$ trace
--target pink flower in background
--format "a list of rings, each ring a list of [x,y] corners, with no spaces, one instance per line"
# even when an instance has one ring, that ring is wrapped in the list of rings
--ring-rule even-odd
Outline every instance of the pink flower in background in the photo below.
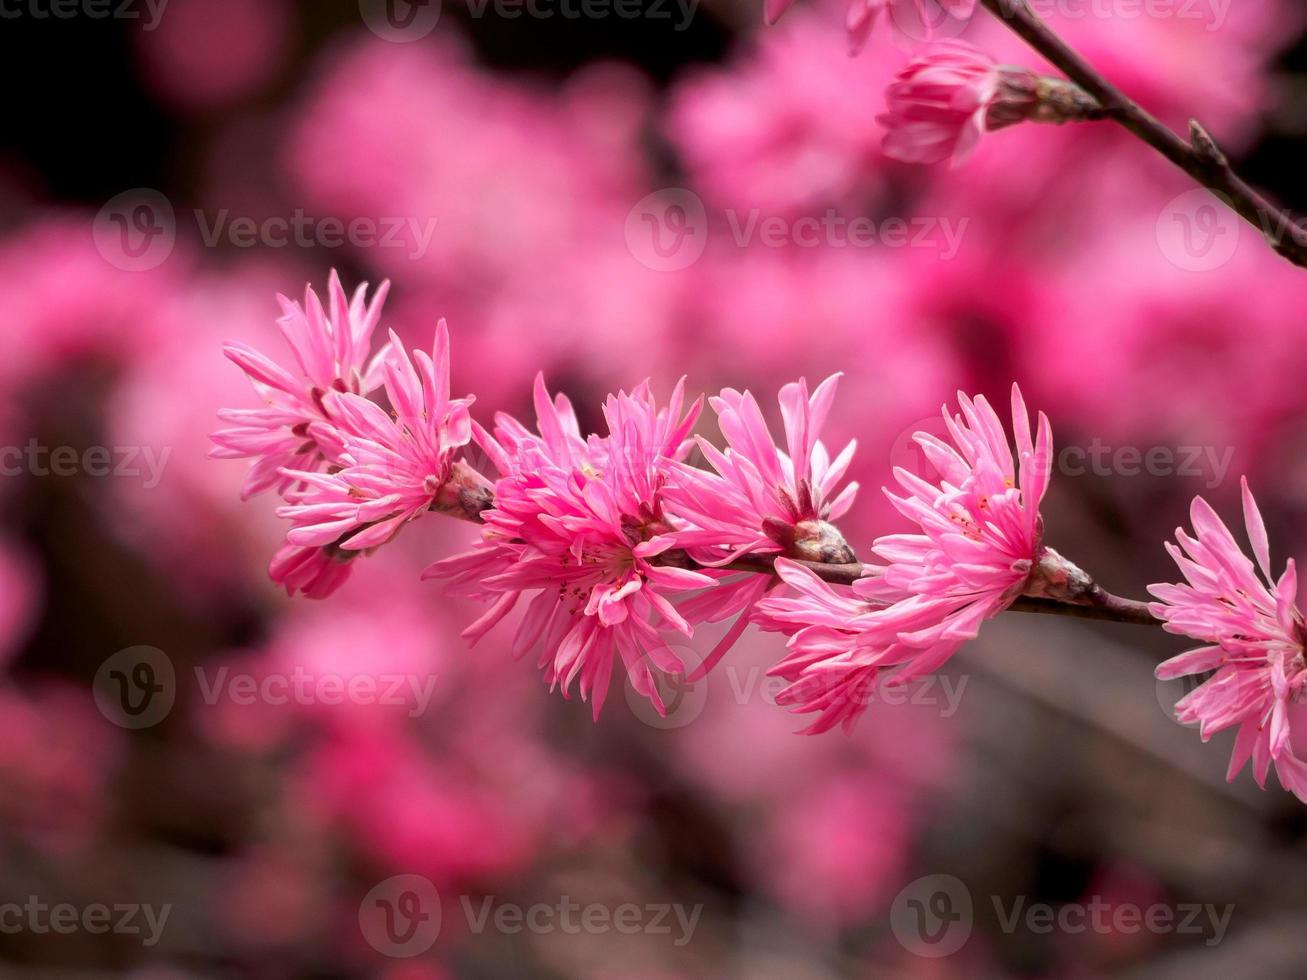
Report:
[[[119,803],[112,790],[125,749],[118,730],[105,724],[86,689],[65,683],[28,682],[21,689],[8,682],[0,683],[0,723],[6,735],[0,742],[0,817],[8,841],[23,842],[29,853],[63,854],[81,862],[103,843],[103,831]]]
[[[758,33],[724,65],[695,68],[676,78],[663,128],[687,168],[693,189],[712,206],[784,214],[812,214],[832,205],[848,216],[865,215],[885,193],[885,163],[876,126],[868,125],[869,101],[888,84],[894,73],[894,50],[887,40],[877,44],[873,56],[855,59],[832,56],[831,23],[824,10],[806,9],[795,12],[775,29]]]
[[[438,322],[432,354],[414,350],[412,361],[404,352],[398,337],[393,334],[382,361],[386,392],[395,416],[358,394],[330,392],[323,399],[331,422],[314,422],[307,433],[318,446],[333,447],[328,454],[339,468],[329,473],[286,469],[281,474],[295,486],[278,515],[293,522],[286,544],[273,568],[273,578],[293,592],[309,577],[311,597],[321,597],[340,584],[342,560],[390,541],[406,523],[420,517],[435,506],[452,474],[455,452],[471,441],[470,399],[450,399],[450,340],[445,320]],[[288,549],[312,548],[320,552],[312,558]]]
[[[0,539],[0,666],[4,665],[26,639],[40,606],[43,588],[38,570],[29,555],[6,540]]]
[[[1015,458],[997,414],[982,396],[972,400],[959,392],[961,416],[943,415],[953,445],[922,432],[915,439],[941,479],[931,484],[899,467],[894,471],[907,496],[885,493],[901,514],[918,524],[921,533],[885,536],[875,542],[875,551],[890,563],[883,568],[869,568],[852,590],[836,590],[799,564],[777,561],[784,581],[799,592],[799,598],[768,598],[759,603],[763,627],[792,634],[790,655],[772,671],[792,682],[778,700],[800,711],[821,713],[808,731],[821,732],[840,722],[850,729],[886,667],[897,667],[888,683],[898,685],[941,666],[961,645],[976,636],[982,622],[1007,608],[1041,571],[1062,573],[1066,564],[1042,544],[1043,524],[1038,510],[1049,481],[1052,462],[1051,428],[1041,413],[1036,438],[1018,387],[1012,386],[1012,414],[1017,453]],[[892,603],[879,609],[870,604],[877,601]]]
[[[135,34],[143,77],[161,96],[185,109],[213,109],[252,94],[276,75],[290,57],[287,47],[293,33],[293,8],[284,0],[227,0],[219,6],[200,0],[169,0],[150,16],[143,16],[143,29]]]
[[[38,380],[40,375],[99,358],[112,365],[131,365],[134,359],[151,351],[163,338],[159,312],[171,303],[189,266],[191,255],[179,247],[168,262],[158,268],[137,272],[120,269],[98,250],[93,234],[93,215],[52,210],[38,221],[0,240],[0,291],[5,297],[4,333],[6,354],[0,362],[0,384],[12,391]],[[0,406],[0,421],[7,412]]]
[[[887,112],[877,118],[886,128],[883,145],[886,155],[911,163],[935,163],[949,158],[956,167],[973,153],[986,129],[986,115],[1001,93],[1002,72],[996,61],[988,55],[960,42],[942,43],[911,62],[898,76],[887,92]]]
[[[1210,677],[1176,704],[1177,719],[1187,724],[1198,723],[1203,741],[1228,728],[1239,727],[1226,779],[1232,780],[1251,758],[1256,783],[1263,788],[1272,761],[1281,785],[1307,803],[1307,762],[1297,756],[1290,742],[1290,707],[1300,701],[1307,676],[1304,647],[1307,642],[1307,627],[1297,604],[1298,579],[1292,559],[1277,581],[1271,575],[1268,537],[1263,519],[1245,479],[1242,484],[1244,520],[1257,567],[1245,555],[1226,526],[1201,496],[1194,499],[1190,513],[1194,537],[1177,528],[1176,543],[1166,547],[1189,584],[1155,584],[1148,591],[1160,601],[1149,605],[1153,614],[1164,621],[1166,631],[1199,639],[1207,645],[1173,658],[1156,668],[1159,680],[1214,671]]]
[[[1300,437],[1303,421],[1300,377],[1307,368],[1307,347],[1302,343],[1301,310],[1307,299],[1307,277],[1270,250],[1215,199],[1175,184],[1165,193],[1152,192],[1119,210],[1100,211],[1092,227],[1078,226],[1097,243],[1092,249],[1063,257],[1045,273],[1026,314],[1011,323],[1014,347],[1040,390],[1031,397],[1057,398],[1059,418],[1111,445],[1137,444],[1211,447],[1190,474],[1185,496],[1216,485],[1230,471],[1256,471]],[[1048,332],[1039,325],[1058,321],[1063,329]],[[1128,387],[1118,384],[1123,375],[1134,380]]]
[[[527,593],[534,593],[512,644],[517,657],[538,646],[546,680],[567,694],[575,680],[597,719],[607,693],[615,658],[620,656],[634,689],[664,710],[649,664],[666,673],[681,674],[683,666],[662,635],[665,627],[691,636],[693,627],[669,601],[668,595],[715,585],[716,576],[659,564],[656,557],[675,547],[674,528],[664,510],[663,489],[673,464],[689,451],[688,435],[701,409],[698,402],[683,415],[683,384],[678,384],[666,407],[659,409],[647,384],[609,397],[603,408],[609,434],[582,439],[573,408],[563,395],[551,399],[541,376],[537,376],[535,395],[538,435],[501,413],[493,436],[479,429],[478,440],[503,475],[495,487],[495,507],[482,515],[487,528],[474,550],[434,564],[423,575],[448,579],[462,592],[494,602],[486,614],[464,632],[475,641],[505,617]]]
[[[850,55],[856,55],[861,51],[882,12],[886,12],[895,28],[911,40],[922,41],[930,38],[935,25],[931,22],[938,17],[941,8],[946,15],[965,21],[970,18],[974,10],[976,0],[850,0],[846,21],[849,39]],[[764,0],[764,18],[768,25],[774,24],[796,0]]]
[[[249,396],[247,376],[213,360],[225,340],[240,339],[260,348],[279,342],[276,326],[266,314],[267,297],[275,294],[278,283],[301,272],[260,260],[188,278],[187,286],[156,306],[161,337],[124,367],[106,408],[108,429],[116,445],[137,446],[156,459],[155,469],[143,467],[142,479],[112,480],[101,502],[111,513],[111,525],[120,540],[160,567],[188,601],[221,606],[243,595],[246,584],[259,581],[266,572],[268,554],[285,536],[271,509],[242,506],[240,492],[246,476],[237,466],[217,465],[208,457],[214,416],[225,406],[239,404]]]
[[[247,498],[275,486],[282,493],[295,483],[284,471],[313,471],[324,463],[326,445],[337,441],[329,426],[319,426],[310,433],[316,423],[332,422],[325,399],[332,392],[366,395],[379,385],[385,349],[369,362],[372,334],[378,324],[389,283],[383,283],[368,303],[363,283],[348,300],[334,270],[329,279],[329,311],[324,309],[312,287],[306,287],[304,307],[279,295],[284,314],[277,322],[294,355],[296,364],[288,371],[246,344],[235,342],[225,344],[226,355],[246,373],[266,406],[256,409],[222,409],[220,418],[234,426],[214,433],[214,458],[254,458],[242,495]]]

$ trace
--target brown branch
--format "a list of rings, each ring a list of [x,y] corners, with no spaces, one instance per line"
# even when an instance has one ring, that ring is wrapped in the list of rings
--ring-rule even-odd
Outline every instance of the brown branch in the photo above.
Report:
[[[1307,267],[1307,236],[1290,217],[1237,175],[1208,132],[1195,120],[1190,121],[1190,139],[1188,143],[1119,90],[1035,14],[1025,0],[981,0],[985,7],[1045,58],[1101,103],[1109,117],[1160,153],[1203,186],[1213,191],[1261,233],[1273,250],[1300,267]]]
[[[1057,615],[1141,625],[1160,625],[1160,621],[1149,612],[1147,603],[1117,596],[1095,585],[1090,588],[1081,599],[1073,602],[1048,598],[1021,596],[1009,607],[1012,611]],[[864,575],[864,566],[857,562],[846,564],[825,564],[807,561],[797,561],[823,580],[833,584],[851,585]],[[774,573],[774,558],[769,556],[749,556],[727,565],[726,569],[761,573]]]
[[[1159,621],[1149,613],[1146,603],[1116,596],[1091,584],[1072,599],[1020,596],[1009,608],[1014,611],[1037,613],[1145,625],[1159,625]],[[494,507],[493,486],[465,461],[460,460],[430,510],[473,523],[481,523],[484,512]],[[723,566],[705,566],[696,562],[682,551],[672,551],[659,556],[660,563],[691,569],[738,571],[774,575],[775,555],[748,555]],[[848,563],[827,563],[794,559],[828,583],[849,586],[863,576],[878,574],[876,570],[856,561]]]

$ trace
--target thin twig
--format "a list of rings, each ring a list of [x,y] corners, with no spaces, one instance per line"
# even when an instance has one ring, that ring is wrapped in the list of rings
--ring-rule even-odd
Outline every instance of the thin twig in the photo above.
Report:
[[[1191,142],[1187,143],[1113,85],[1034,13],[1025,0],[981,0],[985,7],[1058,69],[1101,103],[1109,117],[1148,144],[1204,186],[1214,192],[1261,233],[1273,249],[1296,265],[1307,268],[1307,237],[1290,217],[1237,175],[1206,129],[1194,119],[1190,124]]]
[[[1019,597],[1009,608],[1014,611],[1055,615],[1142,625],[1160,625],[1160,621],[1149,612],[1147,603],[1117,596],[1095,585],[1081,603],[1026,596]],[[840,564],[827,564],[805,561],[797,561],[826,582],[842,585],[851,585],[865,574],[875,574],[860,563]],[[730,570],[766,573],[774,572],[774,558],[770,556],[748,556],[724,567]]]
[[[1159,625],[1159,621],[1149,613],[1147,603],[1115,596],[1094,585],[1077,601],[1021,596],[1008,608],[1018,611],[1145,625]],[[473,523],[481,523],[485,512],[494,506],[493,487],[465,461],[459,460],[431,510]],[[751,555],[740,558],[724,566],[706,566],[696,562],[682,551],[671,551],[657,557],[660,563],[691,569],[739,571],[775,575],[775,555]],[[849,586],[862,577],[879,574],[878,568],[855,561],[851,563],[825,563],[793,559],[828,583]]]

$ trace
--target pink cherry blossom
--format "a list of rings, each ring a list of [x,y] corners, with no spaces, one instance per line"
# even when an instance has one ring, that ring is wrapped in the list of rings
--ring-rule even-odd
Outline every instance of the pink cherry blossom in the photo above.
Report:
[[[675,468],[676,477],[666,496],[674,513],[690,522],[694,528],[677,533],[677,543],[704,564],[723,564],[744,555],[775,553],[795,549],[811,550],[813,560],[852,560],[852,555],[821,555],[822,523],[839,519],[851,506],[858,486],[853,484],[835,493],[852,460],[856,442],[850,442],[833,461],[818,437],[833,402],[839,375],[831,375],[809,396],[806,379],[783,386],[779,396],[788,453],[774,443],[757,401],[751,393],[727,388],[710,400],[729,448],[723,452],[701,437],[697,443],[716,473],[683,464]]]
[[[333,421],[324,398],[331,392],[366,395],[380,384],[384,349],[369,361],[371,335],[378,324],[389,283],[383,283],[368,303],[363,283],[348,300],[334,270],[329,278],[329,307],[325,310],[313,288],[307,286],[304,306],[279,296],[284,315],[277,322],[295,357],[294,365],[288,370],[246,344],[231,341],[223,350],[246,374],[265,404],[258,409],[223,409],[218,416],[233,427],[214,432],[214,458],[255,458],[242,492],[245,499],[273,487],[282,493],[294,483],[283,470],[308,471],[318,470],[326,458],[320,437],[330,435],[330,429],[319,424]]]
[[[1190,511],[1194,537],[1177,528],[1176,543],[1165,545],[1189,584],[1156,584],[1148,589],[1159,601],[1149,606],[1168,632],[1192,637],[1207,644],[1164,662],[1155,672],[1160,680],[1213,671],[1210,677],[1176,704],[1177,718],[1186,724],[1198,724],[1203,741],[1232,726],[1239,728],[1226,778],[1231,781],[1251,758],[1256,783],[1263,788],[1272,761],[1281,785],[1307,803],[1307,762],[1296,755],[1290,740],[1290,707],[1300,701],[1307,674],[1304,652],[1307,630],[1297,603],[1297,573],[1292,559],[1277,581],[1271,575],[1268,539],[1264,521],[1245,479],[1242,483],[1244,520],[1257,567],[1244,553],[1227,527],[1202,497],[1195,498]]]
[[[888,156],[911,163],[935,163],[947,159],[957,166],[974,152],[987,128],[986,115],[1001,93],[1001,70],[994,58],[961,42],[942,43],[911,62],[897,77],[886,92],[887,112],[877,119],[887,128],[882,147]]]
[[[766,598],[758,606],[762,626],[791,634],[790,653],[772,672],[791,681],[777,701],[820,716],[807,731],[822,732],[840,723],[850,730],[887,668],[895,668],[886,682],[897,686],[940,667],[961,645],[976,636],[982,623],[1007,608],[1042,572],[1062,572],[1069,566],[1042,543],[1043,525],[1039,510],[1052,470],[1051,426],[1041,413],[1036,437],[1018,387],[1012,386],[1013,428],[1017,452],[1014,456],[1001,421],[986,400],[958,394],[962,415],[943,414],[952,445],[923,432],[915,439],[941,479],[934,485],[898,467],[894,472],[907,495],[886,494],[901,514],[918,524],[920,532],[879,537],[873,549],[890,564],[870,567],[851,589],[836,589],[796,562],[777,560],[778,572],[798,596]]]
[[[335,421],[312,423],[307,433],[316,444],[327,447],[338,468],[329,473],[286,469],[281,474],[295,486],[278,515],[293,521],[286,545],[274,566],[272,575],[292,592],[308,575],[311,579],[314,598],[339,585],[341,561],[381,545],[392,539],[406,523],[416,519],[434,507],[453,472],[455,453],[471,440],[470,399],[450,399],[450,345],[446,321],[439,321],[432,354],[415,350],[411,361],[394,333],[381,364],[393,416],[360,394],[329,392],[323,397],[327,416]],[[318,549],[312,558],[290,549]]]
[[[660,564],[656,559],[676,546],[663,492],[672,465],[689,451],[688,435],[701,409],[697,402],[682,417],[683,383],[677,385],[666,407],[658,408],[647,383],[608,398],[603,408],[609,434],[583,439],[571,404],[561,395],[551,398],[540,375],[535,384],[536,434],[508,415],[498,415],[494,436],[478,429],[478,441],[502,474],[495,487],[495,506],[482,515],[487,529],[473,551],[433,564],[424,576],[448,579],[462,592],[494,601],[486,614],[463,633],[476,641],[506,616],[527,593],[533,594],[512,645],[517,657],[538,646],[546,681],[567,693],[575,680],[597,719],[607,693],[615,659],[620,656],[634,689],[664,711],[651,666],[667,674],[680,674],[684,667],[663,636],[665,627],[690,637],[692,626],[667,596],[715,585],[717,575]]]
[[[806,379],[783,386],[779,397],[788,453],[775,444],[757,401],[751,393],[726,389],[710,400],[729,448],[723,452],[701,437],[697,443],[715,472],[679,463],[665,495],[669,510],[689,525],[673,534],[678,545],[702,565],[721,566],[749,554],[789,554],[818,561],[851,562],[855,557],[832,522],[849,510],[857,490],[856,482],[836,492],[852,460],[856,443],[850,442],[833,461],[818,436],[832,405],[839,377],[832,374],[809,396]],[[705,674],[739,637],[750,619],[749,609],[770,587],[767,577],[747,574],[689,601],[682,610],[711,623],[744,612],[694,676]]]

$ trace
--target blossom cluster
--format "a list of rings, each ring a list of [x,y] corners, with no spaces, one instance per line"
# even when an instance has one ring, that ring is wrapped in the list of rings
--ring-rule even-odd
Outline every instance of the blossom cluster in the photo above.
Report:
[[[356,560],[392,540],[405,525],[434,510],[481,525],[471,550],[432,563],[423,575],[487,607],[463,634],[475,642],[518,611],[512,649],[517,657],[534,654],[547,682],[567,696],[575,686],[598,719],[619,661],[631,688],[665,713],[659,681],[688,672],[672,644],[700,624],[735,619],[694,677],[712,668],[751,624],[788,636],[788,653],[770,672],[787,683],[777,702],[813,717],[807,733],[853,727],[877,689],[898,687],[941,667],[992,618],[1023,598],[1088,605],[1098,588],[1083,570],[1046,545],[1041,505],[1050,484],[1054,454],[1051,424],[1041,412],[1033,424],[1020,388],[1012,385],[1010,429],[987,399],[958,393],[957,412],[943,411],[944,438],[920,431],[913,436],[935,479],[897,468],[886,498],[916,530],[877,538],[872,548],[882,563],[860,564],[834,522],[851,508],[858,486],[844,480],[857,446],[831,455],[819,437],[836,398],[837,374],[810,390],[805,379],[782,386],[778,399],[785,439],[776,440],[753,393],[726,388],[709,401],[725,446],[694,433],[705,399],[688,402],[683,378],[663,402],[646,382],[608,397],[601,408],[605,431],[586,434],[569,399],[535,377],[535,427],[499,412],[488,429],[472,417],[473,397],[450,394],[450,330],[439,321],[432,351],[406,354],[397,336],[371,354],[386,286],[367,303],[365,286],[348,298],[333,272],[325,306],[310,287],[302,305],[282,298],[281,329],[294,357],[287,367],[240,343],[225,348],[266,404],[254,410],[223,410],[214,456],[253,459],[244,493],[276,490],[290,528],[269,572],[289,593],[324,598],[344,583]],[[1151,612],[1168,629],[1208,644],[1159,667],[1159,678],[1216,671],[1176,707],[1180,720],[1200,724],[1203,736],[1238,725],[1231,778],[1250,757],[1260,784],[1273,761],[1283,786],[1307,800],[1307,766],[1289,741],[1289,712],[1307,682],[1307,627],[1297,607],[1294,566],[1272,580],[1266,527],[1245,482],[1245,518],[1261,579],[1210,507],[1200,499],[1193,504],[1194,538],[1179,530],[1170,551],[1189,585],[1154,585]],[[474,466],[475,449],[484,455],[490,475]],[[386,407],[368,397],[384,392]]]

